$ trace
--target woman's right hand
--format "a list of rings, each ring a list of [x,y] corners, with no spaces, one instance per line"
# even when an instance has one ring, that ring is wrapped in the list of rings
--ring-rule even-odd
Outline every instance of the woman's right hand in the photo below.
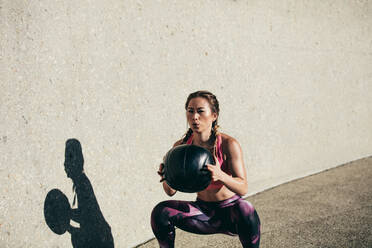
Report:
[[[177,191],[170,187],[165,181],[166,180],[164,176],[165,172],[164,174],[164,163],[161,163],[159,166],[159,170],[157,172],[160,177],[161,177],[160,182],[162,182],[163,188],[167,195],[172,196],[177,192]]]
[[[163,182],[165,180],[164,173],[164,163],[161,163],[159,166],[159,170],[157,172],[160,177],[161,177],[160,182]]]

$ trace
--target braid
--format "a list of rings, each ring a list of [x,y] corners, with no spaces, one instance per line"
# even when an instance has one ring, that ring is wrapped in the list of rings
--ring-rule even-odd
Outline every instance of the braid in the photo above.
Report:
[[[191,128],[189,128],[187,132],[185,134],[182,140],[182,144],[185,144],[192,134],[193,132]]]
[[[218,129],[219,129],[219,124],[218,126],[217,121],[214,121],[212,125],[211,142],[213,145],[213,153],[216,157],[217,155],[217,144],[218,138],[217,138],[219,134],[220,133]]]

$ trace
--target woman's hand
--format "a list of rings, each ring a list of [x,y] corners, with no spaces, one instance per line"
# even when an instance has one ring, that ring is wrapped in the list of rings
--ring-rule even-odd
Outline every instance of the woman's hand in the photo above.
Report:
[[[159,170],[157,172],[160,177],[161,177],[160,182],[162,182],[163,188],[166,194],[170,196],[173,196],[177,191],[172,188],[165,182],[164,171],[164,163],[161,163],[159,166]]]
[[[211,173],[211,178],[213,182],[220,181],[222,182],[227,174],[221,170],[221,166],[216,156],[214,154],[214,159],[216,164],[215,165],[209,164],[206,165],[209,172],[210,171]]]
[[[161,163],[159,166],[159,170],[157,172],[160,177],[161,177],[160,182],[163,182],[165,180],[164,173],[164,163]]]

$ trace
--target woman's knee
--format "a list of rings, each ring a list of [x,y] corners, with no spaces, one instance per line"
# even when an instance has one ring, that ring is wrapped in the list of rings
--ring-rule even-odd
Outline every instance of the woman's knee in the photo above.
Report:
[[[244,200],[240,200],[235,206],[234,211],[234,218],[233,222],[235,222],[241,243],[243,244],[243,247],[259,247],[261,227],[259,217],[253,205],[249,202]]]
[[[166,209],[168,209],[169,201],[165,201],[158,203],[153,209],[151,215],[151,223],[154,228],[154,225],[167,225],[167,224],[169,221],[169,211]]]
[[[236,219],[237,220],[241,220],[243,219],[259,223],[259,220],[258,215],[255,209],[251,203],[245,200],[241,199],[234,207],[234,216]]]

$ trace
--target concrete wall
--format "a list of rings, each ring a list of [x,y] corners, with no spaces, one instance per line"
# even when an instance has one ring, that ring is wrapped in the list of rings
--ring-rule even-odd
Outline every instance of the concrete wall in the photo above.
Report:
[[[168,199],[162,191],[156,171],[163,155],[187,129],[183,106],[188,93],[200,89],[206,89],[216,93],[221,105],[220,123],[223,131],[237,138],[243,148],[251,194],[293,179],[301,177],[372,154],[372,1],[345,1],[257,1],[230,0],[214,1],[132,1],[0,0],[0,86],[0,247],[71,247],[70,234],[59,236],[51,232],[45,223],[43,213],[44,198],[49,190],[59,187],[73,203],[72,183],[66,176],[63,168],[65,141],[73,136],[81,141],[85,160],[85,171],[91,182],[102,211],[112,230],[116,247],[131,247],[152,237],[149,220],[152,207],[159,201]],[[193,199],[196,195],[179,194],[174,198],[181,199]]]

